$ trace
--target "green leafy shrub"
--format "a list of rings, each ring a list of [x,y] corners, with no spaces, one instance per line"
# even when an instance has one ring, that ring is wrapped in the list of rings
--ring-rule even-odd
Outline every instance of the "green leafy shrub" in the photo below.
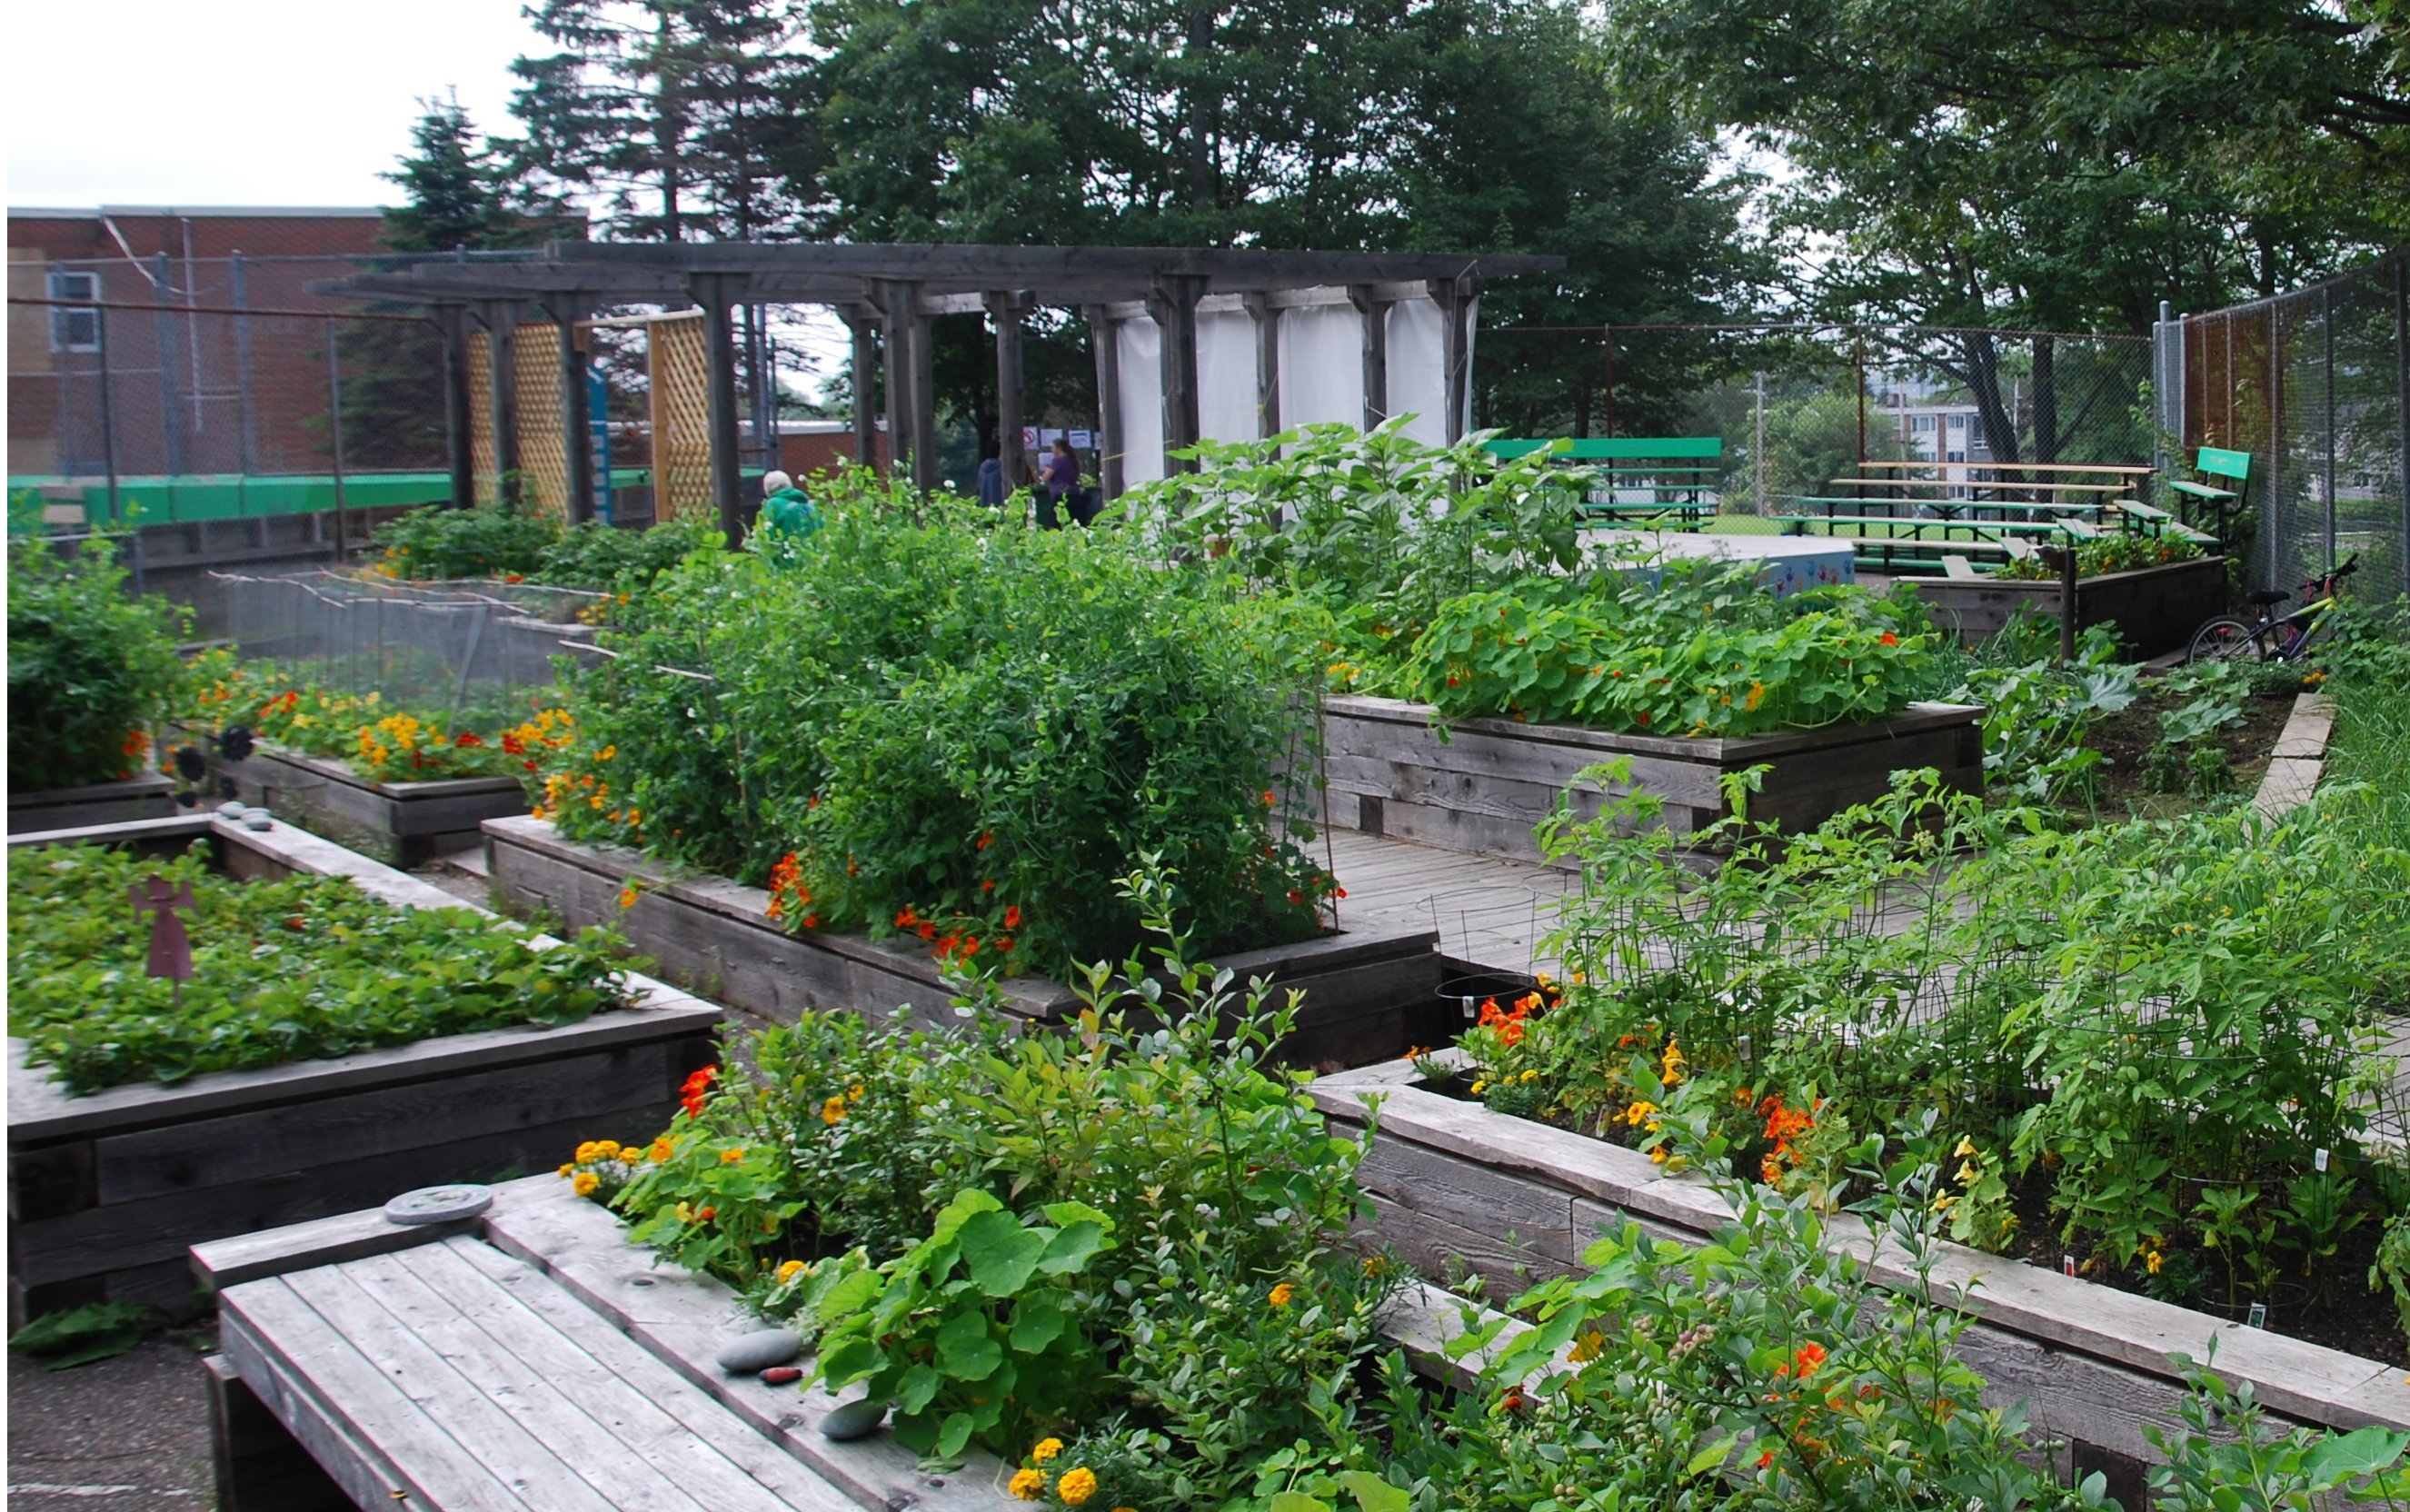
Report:
[[[1139,938],[1138,919],[1113,881],[1146,851],[1178,860],[1185,909],[1208,950],[1310,937],[1331,883],[1272,809],[1283,771],[1306,759],[1314,728],[1293,640],[1282,625],[1206,574],[1166,570],[1125,536],[1000,528],[976,506],[929,500],[921,516],[835,504],[806,551],[696,557],[633,599],[602,640],[615,659],[577,674],[569,697],[580,750],[550,775],[544,810],[573,837],[636,843],[661,856],[773,887],[790,926],[917,934],[951,960],[1043,969],[1123,952]]]
[[[77,1094],[144,1080],[173,1083],[201,1071],[251,1069],[414,1042],[433,1037],[527,1024],[555,1025],[576,1022],[622,999],[616,937],[595,929],[554,949],[534,949],[520,926],[467,910],[399,909],[366,894],[346,879],[309,877],[241,884],[207,871],[204,842],[164,863],[91,845],[13,850],[8,856],[10,1032],[28,1040],[28,1057]],[[144,974],[152,923],[128,909],[129,889],[152,874],[193,888],[196,905],[187,917],[195,974],[181,985]]]
[[[717,531],[699,520],[666,521],[641,531],[624,530],[594,520],[570,527],[523,509],[486,505],[462,509],[432,504],[405,514],[377,528],[370,544],[382,552],[374,570],[391,577],[418,580],[458,578],[517,580],[597,590],[640,587],[690,553],[716,541]]]
[[[763,1309],[820,1337],[819,1374],[835,1387],[860,1380],[898,1407],[897,1436],[921,1451],[950,1456],[973,1441],[1015,1455],[1055,1432],[1074,1440],[1057,1473],[1153,1433],[1183,1447],[1154,1472],[1161,1487],[1183,1476],[1196,1501],[1213,1502],[1249,1483],[1262,1456],[1306,1441],[1341,1455],[1328,1413],[1362,1396],[1356,1369],[1372,1351],[1395,1272],[1334,1246],[1364,1202],[1353,1178],[1359,1145],[1329,1135],[1294,1073],[1270,1059],[1297,1010],[1192,962],[1191,940],[1172,928],[1170,881],[1157,873],[1127,880],[1133,905],[1164,942],[1154,959],[1090,968],[1079,989],[1088,1005],[1072,1033],[1018,1035],[981,1016],[959,1038],[813,1020],[755,1040],[764,1082],[699,1087],[686,1112],[652,1147],[572,1165],[573,1177],[609,1163],[634,1172],[612,1199],[638,1238],[740,1284]]]
[[[140,772],[149,749],[148,738],[177,687],[181,667],[175,648],[184,631],[186,613],[155,598],[133,599],[110,543],[94,539],[76,554],[65,556],[42,539],[12,541],[8,560],[8,780],[12,792],[38,792],[117,780]]]
[[[2197,560],[2204,556],[2203,546],[2186,536],[2118,533],[2080,541],[2074,547],[2079,577],[2090,577]],[[1996,575],[2006,579],[2046,580],[2058,578],[2060,570],[2045,562],[2038,552],[2011,559],[1998,569]]]

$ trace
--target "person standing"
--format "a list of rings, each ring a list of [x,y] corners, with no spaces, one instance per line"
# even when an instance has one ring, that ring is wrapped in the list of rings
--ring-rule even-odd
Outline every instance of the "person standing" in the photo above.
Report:
[[[1045,461],[1038,498],[1038,522],[1042,528],[1056,529],[1062,524],[1057,512],[1068,502],[1076,503],[1081,472],[1079,461],[1067,439],[1059,437],[1053,443],[1051,451]]]
[[[802,545],[820,530],[824,518],[818,505],[804,491],[795,487],[790,473],[773,469],[762,476],[764,497],[760,522],[760,533],[790,545]]]
[[[984,506],[1000,509],[1005,502],[1009,492],[1000,456],[1000,445],[995,441],[983,442],[976,480],[976,490],[979,501]]]

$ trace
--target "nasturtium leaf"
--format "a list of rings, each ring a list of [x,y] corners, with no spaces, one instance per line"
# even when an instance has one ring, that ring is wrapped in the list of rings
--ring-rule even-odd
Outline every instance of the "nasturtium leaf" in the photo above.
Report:
[[[939,1328],[936,1337],[936,1364],[948,1375],[961,1381],[974,1382],[983,1380],[993,1374],[1005,1359],[1002,1345],[994,1338],[987,1318],[978,1311],[955,1314]]]
[[[958,1235],[962,1258],[974,1284],[987,1296],[1000,1298],[1019,1292],[1048,1252],[1050,1240],[1057,1236],[1051,1230],[1025,1228],[1015,1215],[1006,1211],[987,1211],[972,1215],[962,1224]]]

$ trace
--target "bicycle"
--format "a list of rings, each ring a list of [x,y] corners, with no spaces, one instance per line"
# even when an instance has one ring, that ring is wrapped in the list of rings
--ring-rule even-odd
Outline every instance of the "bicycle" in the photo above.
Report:
[[[2233,616],[2215,617],[2199,627],[2188,647],[2187,662],[2243,661],[2301,662],[2329,632],[2338,606],[2342,580],[2357,570],[2357,552],[2338,566],[2300,589],[2304,603],[2287,615],[2274,617],[2272,607],[2294,595],[2279,590],[2254,591],[2243,602],[2263,611],[2258,622]]]

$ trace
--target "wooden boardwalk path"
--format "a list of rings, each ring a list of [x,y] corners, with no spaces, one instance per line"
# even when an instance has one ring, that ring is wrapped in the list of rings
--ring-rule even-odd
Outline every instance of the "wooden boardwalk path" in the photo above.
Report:
[[[1459,852],[1347,830],[1324,830],[1333,871],[1348,896],[1338,904],[1341,927],[1354,930],[1375,924],[1436,928],[1442,953],[1453,959],[1505,972],[1557,971],[1556,962],[1541,953],[1540,943],[1554,926],[1558,901],[1579,886],[1576,875],[1548,866]]]

